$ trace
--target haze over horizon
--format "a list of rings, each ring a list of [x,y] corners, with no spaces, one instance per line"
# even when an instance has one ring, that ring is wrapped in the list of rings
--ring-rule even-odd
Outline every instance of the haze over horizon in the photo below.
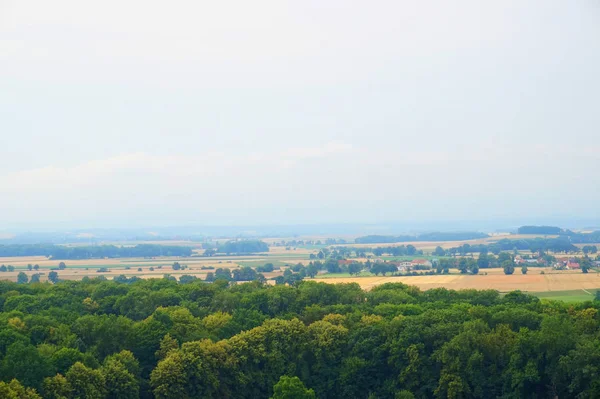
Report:
[[[479,2],[315,1],[208,2],[108,1],[101,2],[0,0],[0,229],[58,226],[250,225],[481,220],[596,220],[600,189],[596,183],[600,160],[600,3],[594,2],[527,1]]]

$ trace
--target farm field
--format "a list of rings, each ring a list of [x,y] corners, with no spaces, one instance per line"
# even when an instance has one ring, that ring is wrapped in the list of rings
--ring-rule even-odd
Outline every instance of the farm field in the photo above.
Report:
[[[447,275],[421,276],[377,276],[364,272],[359,276],[352,276],[348,274],[320,274],[314,281],[330,283],[339,283],[356,282],[365,290],[389,282],[399,282],[417,286],[424,290],[441,287],[452,289],[494,289],[504,292],[519,290],[535,293],[550,298],[558,296],[567,300],[588,300],[600,286],[600,274],[594,273],[584,274],[580,272],[568,271],[557,272],[547,268],[530,268],[529,274],[523,275],[517,270],[514,275],[506,276],[501,268],[481,269],[479,276],[463,275],[455,273]],[[137,276],[141,278],[161,278],[165,273],[177,277],[187,274],[205,279],[207,274],[220,267],[234,270],[243,266],[256,267],[268,262],[272,263],[277,267],[299,263],[308,264],[306,251],[278,251],[272,253],[238,257],[232,256],[212,257],[208,258],[198,257],[183,258],[169,257],[147,259],[143,258],[100,259],[86,260],[66,260],[67,268],[58,272],[61,279],[70,280],[79,280],[86,276],[93,278],[102,275],[110,279],[122,274],[128,277]],[[15,271],[0,273],[0,279],[16,281],[18,273],[24,271],[29,277],[37,272],[27,270],[27,264],[36,264],[40,265],[41,280],[45,281],[50,270],[58,266],[58,260],[49,260],[43,257],[0,258],[0,264],[15,266]],[[176,261],[189,268],[183,270],[173,270],[171,266]],[[281,270],[264,274],[267,279],[280,275]],[[97,273],[98,268],[107,268],[109,272]]]
[[[315,278],[314,281],[320,281],[330,283],[357,283],[364,289],[370,289],[375,286],[387,283],[399,282],[410,285],[416,286],[424,290],[442,287],[455,290],[466,289],[493,289],[502,292],[517,290],[535,293],[569,291],[578,290],[580,294],[584,294],[583,290],[588,290],[592,296],[595,290],[600,289],[600,274],[596,273],[583,274],[582,272],[542,274],[532,272],[526,275],[519,274],[507,275],[492,272],[487,275],[462,275],[458,274],[427,276],[398,276],[342,277]]]
[[[294,265],[300,262],[307,263],[308,256],[304,254],[263,254],[265,255],[245,256],[194,257],[186,258],[175,257],[139,258],[90,259],[80,260],[64,260],[67,266],[65,270],[58,270],[60,279],[71,280],[80,280],[86,276],[92,278],[102,275],[110,279],[119,275],[130,277],[135,276],[143,278],[161,278],[165,273],[177,277],[183,275],[192,275],[204,279],[207,273],[212,272],[218,268],[227,268],[234,270],[243,266],[257,267],[266,263],[272,263],[276,266]],[[32,274],[41,273],[41,280],[45,281],[49,272],[58,266],[60,260],[50,260],[42,256],[33,257],[14,257],[0,258],[0,265],[11,265],[15,267],[14,272],[0,272],[0,279],[15,281],[19,272],[25,272],[30,278]],[[173,270],[171,266],[175,261],[189,268],[183,270]],[[39,265],[39,271],[27,270],[27,264]],[[267,279],[281,274],[281,272],[263,273]],[[97,273],[99,268],[108,268],[109,272]],[[211,266],[213,269],[203,269]],[[143,271],[138,271],[139,267]],[[154,268],[151,272],[150,267]]]
[[[580,302],[589,300],[593,300],[595,297],[595,292],[593,291],[585,290],[573,290],[561,291],[545,292],[531,293],[534,295],[540,298],[540,299],[559,300],[566,302]]]

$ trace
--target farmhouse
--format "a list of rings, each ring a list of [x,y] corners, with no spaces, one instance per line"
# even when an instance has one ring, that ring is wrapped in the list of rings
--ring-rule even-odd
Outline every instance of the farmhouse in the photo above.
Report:
[[[412,265],[410,261],[403,261],[401,262],[394,262],[394,263],[396,266],[398,271],[408,271],[408,270]]]
[[[580,265],[574,260],[569,260],[569,261],[566,266],[567,268],[567,269],[571,270],[576,269],[580,269]]]

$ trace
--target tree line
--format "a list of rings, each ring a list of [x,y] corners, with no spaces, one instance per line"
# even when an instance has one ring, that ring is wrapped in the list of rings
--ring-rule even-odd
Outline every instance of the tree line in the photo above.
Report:
[[[222,245],[218,246],[218,247],[213,254],[219,253],[240,255],[245,254],[249,254],[263,252],[268,252],[269,248],[267,244],[260,240],[241,240],[237,241],[231,240]]]
[[[470,244],[466,243],[460,246],[445,250],[440,247],[436,248],[435,253],[436,256],[448,256],[465,255],[471,253],[478,252],[493,253],[497,255],[502,251],[527,250],[538,253],[542,252],[565,253],[576,253],[581,251],[571,242],[568,237],[559,237],[557,238],[543,238],[521,239],[516,240],[510,239],[502,239],[490,244]]]
[[[517,291],[502,295],[496,291],[454,291],[441,288],[424,291],[402,284],[385,284],[364,292],[357,284],[328,284],[305,281],[292,285],[269,285],[256,282],[237,284],[219,279],[210,284],[193,279],[181,284],[170,278],[139,280],[129,283],[86,278],[80,282],[68,281],[51,284],[18,284],[0,281],[0,398],[270,398],[487,398],[600,397],[600,317],[600,302],[566,303],[540,300]]]
[[[527,226],[522,226],[518,228],[517,233],[520,234],[529,234],[550,235],[559,235],[565,233],[565,230],[559,227],[553,226],[539,226],[529,225]]]
[[[403,242],[434,241],[457,241],[486,238],[490,236],[486,234],[478,232],[433,232],[429,233],[425,233],[417,235],[401,235],[397,236],[375,235],[370,235],[356,238],[354,243],[363,244],[392,243]]]
[[[600,242],[600,231],[594,231],[587,233],[580,233],[554,226],[523,226],[518,229],[518,234],[535,234],[554,235],[558,235],[569,240],[571,242],[576,244],[589,243],[596,243]]]
[[[75,246],[71,247],[67,246],[47,244],[12,244],[10,245],[0,245],[0,257],[39,256],[44,256],[52,259],[63,260],[86,259],[116,258],[131,257],[149,257],[172,256],[192,256],[192,248],[185,246],[175,246],[151,244],[139,244],[131,247],[110,245],[84,246]]]

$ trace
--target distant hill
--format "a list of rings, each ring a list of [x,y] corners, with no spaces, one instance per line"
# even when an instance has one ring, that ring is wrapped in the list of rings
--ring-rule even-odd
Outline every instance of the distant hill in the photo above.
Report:
[[[374,235],[359,237],[355,239],[355,243],[366,244],[393,243],[406,242],[431,241],[459,241],[488,238],[488,234],[477,232],[432,232],[413,236],[409,235],[394,236]]]

